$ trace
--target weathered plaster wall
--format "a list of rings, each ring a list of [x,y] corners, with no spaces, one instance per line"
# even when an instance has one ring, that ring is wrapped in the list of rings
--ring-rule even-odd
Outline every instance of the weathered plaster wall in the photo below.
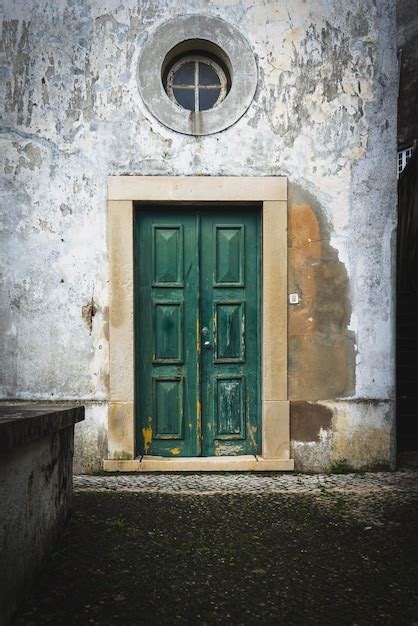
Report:
[[[351,316],[350,288],[346,267],[338,258],[338,251],[330,245],[330,229],[323,212],[317,202],[295,184],[290,184],[288,206],[288,287],[290,293],[298,293],[301,300],[299,305],[289,307],[288,322],[288,348],[289,352],[288,373],[288,392],[290,400],[321,399],[350,396],[355,392],[355,334],[348,329]]]
[[[302,402],[291,402],[291,423],[292,455],[299,470],[309,472],[319,472],[350,468],[357,470],[387,468],[395,454],[395,432],[393,416],[394,403],[376,400],[353,400],[348,402],[334,401]]]
[[[390,400],[393,396],[393,247],[395,222],[396,78],[395,13],[393,0],[288,0],[269,2],[243,0],[213,1],[59,0],[5,3],[0,59],[2,126],[1,132],[2,216],[2,367],[1,395],[8,398],[79,399],[92,403],[77,439],[90,450],[85,468],[98,467],[105,446],[104,429],[108,391],[106,199],[106,177],[111,174],[218,175],[286,175],[289,180],[289,289],[300,293],[301,303],[289,311],[289,387],[291,400],[325,401],[333,415],[322,439],[307,440],[303,431],[293,438],[293,451],[299,467],[314,469],[327,467],[336,455],[360,466],[388,461],[393,418]],[[231,22],[246,36],[257,58],[259,82],[254,102],[237,124],[220,133],[197,138],[172,132],[153,119],[139,99],[135,72],[140,49],[154,27],[179,13],[209,13]],[[372,430],[378,428],[387,443],[373,445]],[[305,410],[304,427],[309,433],[315,418]],[[83,459],[78,445],[77,468],[83,470]]]

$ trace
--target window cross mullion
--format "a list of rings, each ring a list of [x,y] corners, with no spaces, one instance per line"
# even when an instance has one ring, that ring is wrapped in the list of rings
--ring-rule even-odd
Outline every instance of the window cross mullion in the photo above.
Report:
[[[195,64],[195,112],[199,112],[199,63],[196,59]]]
[[[196,113],[205,110],[213,108],[226,97],[228,90],[227,79],[224,71],[215,61],[199,55],[197,56],[190,55],[178,60],[172,66],[167,75],[165,86],[167,94],[178,106]]]

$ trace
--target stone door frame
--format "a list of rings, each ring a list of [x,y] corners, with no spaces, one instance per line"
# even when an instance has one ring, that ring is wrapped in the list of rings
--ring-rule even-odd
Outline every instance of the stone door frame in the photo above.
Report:
[[[287,398],[287,179],[283,177],[229,177],[111,176],[108,180],[108,236],[110,297],[109,302],[110,386],[108,422],[108,459],[104,459],[104,469],[110,471],[253,471],[294,470],[294,464],[290,456],[289,402]],[[262,456],[165,458],[159,457],[135,458],[135,381],[134,362],[133,223],[135,202],[162,203],[228,203],[247,202],[259,204],[262,208],[262,316],[261,343],[262,349],[261,394]]]

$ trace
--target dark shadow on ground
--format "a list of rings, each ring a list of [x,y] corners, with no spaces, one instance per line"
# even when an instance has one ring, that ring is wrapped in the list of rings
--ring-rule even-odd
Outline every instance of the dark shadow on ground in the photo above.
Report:
[[[213,624],[310,625],[409,625],[418,622],[418,510],[416,496],[380,500],[369,494],[343,496],[322,490],[319,495],[268,493],[257,495],[178,495],[89,491],[75,493],[73,516],[44,572],[13,622],[14,626],[63,625],[198,625]]]

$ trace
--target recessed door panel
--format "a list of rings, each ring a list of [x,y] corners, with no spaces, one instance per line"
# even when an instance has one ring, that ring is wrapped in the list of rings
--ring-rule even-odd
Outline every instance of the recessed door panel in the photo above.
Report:
[[[245,402],[244,398],[245,394],[245,384],[243,384],[243,376],[237,376],[233,377],[227,376],[217,376],[215,380],[215,398],[216,420],[216,429],[215,438],[228,440],[245,439]]]
[[[153,225],[153,266],[154,286],[160,286],[167,287],[172,286],[179,287],[183,287],[183,229],[182,225]]]
[[[260,305],[259,213],[256,208],[219,206],[211,209],[186,207],[135,209],[135,309],[137,446],[138,454],[169,456],[197,456],[255,454],[260,453],[259,396],[260,351],[259,347]]]
[[[245,311],[243,302],[231,301],[215,302],[214,329],[215,345],[215,363],[233,363],[244,362],[245,354]]]
[[[183,304],[179,302],[154,302],[154,351],[152,359],[154,363],[176,363],[180,364],[183,360]]]
[[[224,286],[242,286],[244,265],[244,225],[226,225],[216,224],[215,229],[214,241],[215,249],[215,285]]]
[[[183,439],[183,416],[184,410],[183,387],[183,378],[153,378],[153,413],[156,427],[154,435],[154,439]]]

